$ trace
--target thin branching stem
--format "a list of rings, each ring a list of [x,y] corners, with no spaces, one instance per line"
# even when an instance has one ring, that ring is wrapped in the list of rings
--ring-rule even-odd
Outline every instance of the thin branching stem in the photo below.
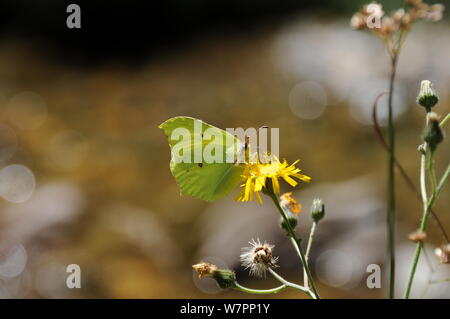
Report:
[[[309,263],[309,257],[311,250],[312,245],[317,226],[317,222],[314,221],[311,227],[310,233],[309,237],[306,251],[305,255],[306,259],[306,262]],[[304,286],[306,287],[310,286],[308,284],[308,278],[306,274],[306,272],[304,272]]]
[[[438,197],[446,181],[450,174],[450,163],[436,188],[435,192],[431,195],[424,209],[422,220],[421,219],[420,231],[425,232],[426,226],[427,226],[428,218],[430,214],[431,208]],[[410,273],[406,290],[405,295],[405,299],[409,299],[415,274],[423,245],[421,241],[416,244],[416,248],[411,267]],[[424,156],[424,154],[421,155]]]
[[[388,182],[388,191],[387,220],[388,246],[387,246],[389,270],[388,281],[389,281],[388,298],[394,298],[395,282],[395,250],[396,210],[395,187],[395,132],[393,120],[393,105],[394,87],[397,64],[398,52],[392,55],[391,64],[391,72],[389,85],[388,108],[388,135],[389,149]]]
[[[307,288],[288,281],[281,276],[273,270],[274,269],[269,268],[269,272],[279,281],[286,286],[289,287],[302,291],[312,298],[315,299],[317,299],[315,294],[310,290]]]
[[[238,290],[246,293],[255,294],[272,294],[281,292],[283,290],[288,287],[288,286],[284,284],[278,287],[270,289],[263,289],[265,290],[257,289],[253,289],[245,287],[236,282],[235,283],[236,287],[233,289]]]
[[[378,120],[377,111],[378,103],[380,98],[384,95],[388,93],[387,91],[381,93],[375,98],[372,111],[373,126],[376,134],[380,142],[387,152],[390,152],[389,147],[383,134]],[[421,194],[411,178],[406,172],[404,168],[397,158],[395,156],[395,164],[400,174],[406,182],[408,186],[417,196],[418,200],[422,201]],[[440,219],[432,207],[431,214],[439,229],[445,242],[450,242],[450,237],[446,231]],[[440,123],[442,128],[445,124],[445,119]],[[450,119],[450,114],[445,117]]]
[[[275,205],[279,211],[286,225],[289,236],[293,239],[293,243],[295,243],[296,249],[299,254],[300,259],[304,269],[306,272],[311,287],[314,294],[317,299],[321,299],[316,288],[311,272],[307,263],[306,258],[301,245],[300,241],[296,235],[289,222],[285,213],[281,207],[277,197],[273,192],[270,192],[269,195],[273,201]]]
[[[440,127],[443,128],[450,119],[450,113],[448,113],[445,117],[440,123]]]

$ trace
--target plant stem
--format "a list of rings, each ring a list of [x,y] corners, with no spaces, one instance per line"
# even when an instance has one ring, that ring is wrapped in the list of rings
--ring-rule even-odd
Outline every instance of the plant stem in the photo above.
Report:
[[[314,294],[317,299],[321,299],[318,293],[308,265],[299,239],[297,237],[288,220],[286,215],[280,205],[277,197],[272,191],[267,194],[270,196],[281,215],[286,224],[288,233],[291,238],[292,238],[298,253],[304,269],[307,275],[309,281],[311,285],[312,290]]]
[[[426,161],[427,163],[426,154],[426,150],[427,146],[425,143],[424,145],[421,156],[420,173],[420,186],[422,201],[424,211],[426,208],[428,203],[428,199],[426,183]]]
[[[315,294],[311,292],[308,288],[295,284],[286,280],[273,270],[274,269],[269,268],[269,271],[275,278],[286,286],[303,291],[305,293],[309,296],[314,299],[317,299]]]
[[[389,92],[383,92],[377,96],[374,102],[372,115],[374,126],[374,130],[382,145],[389,153],[389,146],[386,141],[381,131],[381,128],[378,121],[377,114],[377,107],[379,99],[385,94]],[[419,200],[422,200],[420,191],[416,187],[414,183],[396,157],[395,160],[395,164],[401,175],[404,179],[411,190],[417,194]],[[440,219],[435,211],[431,208],[431,215],[436,223],[442,234],[442,236],[445,242],[450,242],[450,239]],[[445,120],[450,118],[450,114],[448,114],[444,120],[440,124],[442,129],[445,124]]]
[[[446,171],[442,177],[440,181],[435,190],[428,201],[425,206],[421,223],[420,227],[420,231],[424,232],[426,228],[431,209],[435,201],[438,197],[441,190],[450,174],[450,164],[449,164]],[[408,282],[405,294],[405,299],[409,299],[414,278],[421,252],[422,248],[422,244],[423,243],[419,242],[416,244],[416,248],[412,263]],[[426,164],[421,164],[421,170],[422,172],[422,167]],[[426,156],[422,153],[422,157]],[[421,163],[424,163],[423,159]]]
[[[312,245],[312,243],[314,239],[315,232],[317,227],[317,222],[314,221],[311,228],[306,251],[305,255],[307,264],[309,261],[309,257]],[[306,287],[310,286],[308,284],[308,279],[306,274],[304,271],[304,286]]]
[[[388,254],[389,274],[388,279],[389,283],[388,298],[394,298],[395,282],[395,228],[396,214],[395,191],[395,133],[393,119],[393,105],[394,86],[397,64],[397,60],[398,54],[393,54],[391,61],[391,72],[389,88],[388,107],[388,130],[389,152],[388,179],[388,194],[387,217],[388,246],[387,249]]]
[[[298,248],[298,247],[294,238],[290,237],[290,239],[296,251],[299,258],[301,259],[302,257],[301,258],[301,253],[299,249]],[[304,274],[305,276],[307,275],[305,274]]]
[[[435,281],[431,281],[430,284],[437,284],[441,283],[450,282],[450,278],[446,278],[444,279],[437,280]]]
[[[436,153],[432,150],[430,150],[430,155],[428,161],[428,173],[430,177],[431,185],[431,193],[434,193],[437,185],[437,180],[435,171],[434,166],[434,153]]]
[[[257,289],[253,289],[245,287],[241,285],[236,282],[235,284],[236,286],[234,289],[247,293],[254,294],[268,294],[277,293],[283,290],[288,287],[288,286],[284,284],[278,287],[271,289],[263,290]]]
[[[444,119],[440,122],[440,127],[443,128],[450,119],[450,113],[446,115]]]

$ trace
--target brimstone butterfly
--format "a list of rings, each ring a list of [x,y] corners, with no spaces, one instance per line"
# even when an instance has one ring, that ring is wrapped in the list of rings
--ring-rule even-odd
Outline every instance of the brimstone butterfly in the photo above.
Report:
[[[181,116],[172,118],[166,121],[159,126],[167,137],[171,151],[170,169],[183,195],[189,195],[193,197],[208,201],[213,201],[228,195],[234,188],[238,186],[241,178],[242,166],[235,164],[240,152],[245,148],[245,144],[237,138],[224,130],[215,127],[195,118]],[[213,155],[218,161],[212,162],[203,156],[205,152]]]

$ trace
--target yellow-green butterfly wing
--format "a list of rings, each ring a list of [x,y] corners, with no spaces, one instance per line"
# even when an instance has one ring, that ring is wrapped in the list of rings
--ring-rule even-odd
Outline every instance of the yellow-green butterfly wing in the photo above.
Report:
[[[244,145],[239,139],[224,130],[215,127],[195,118],[181,116],[172,118],[166,121],[159,126],[168,138],[169,145],[171,149],[171,156],[170,169],[183,195],[189,195],[193,197],[208,201],[213,201],[228,195],[240,182],[242,167],[234,164],[237,155]],[[215,162],[207,161],[202,157],[200,159],[197,155],[202,154],[206,148],[215,149],[214,154],[220,154],[223,161]],[[210,136],[214,134],[214,138],[206,138],[206,135]],[[188,135],[181,136],[188,133]],[[192,160],[185,160],[188,158]]]

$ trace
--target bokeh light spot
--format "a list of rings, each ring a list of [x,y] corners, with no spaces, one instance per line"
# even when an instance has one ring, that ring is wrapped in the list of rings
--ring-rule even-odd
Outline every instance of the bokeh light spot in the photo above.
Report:
[[[19,244],[13,244],[9,242],[4,242],[0,244],[0,277],[8,278],[12,278],[17,276],[21,274],[25,268],[27,261],[27,254],[25,249],[23,245]]]
[[[5,167],[0,170],[0,196],[1,196],[8,201],[15,203],[21,203],[27,201],[32,195],[36,186],[34,174],[30,169],[23,165],[14,164]]]
[[[87,139],[83,137],[83,135],[76,131],[68,130],[59,133],[55,135],[52,139],[50,143],[49,150],[49,156],[55,166],[60,169],[67,170],[74,169],[80,166],[85,158],[89,148],[89,145]]]
[[[12,124],[21,129],[35,129],[41,126],[44,122],[46,118],[47,114],[47,109],[45,101],[43,100],[41,96],[33,92],[21,92],[10,99],[6,106],[6,110],[10,120]]]
[[[325,90],[319,83],[311,81],[305,81],[297,84],[291,91],[289,95],[289,105],[292,112],[297,116],[302,119],[311,120],[319,118],[323,113],[326,107],[327,103],[327,94]]]
[[[321,253],[317,260],[315,269],[320,280],[325,283],[331,286],[336,287],[343,287],[347,285],[351,282],[353,278],[354,266],[355,260],[348,254],[342,251],[336,250],[328,250],[322,253]]]
[[[17,148],[18,139],[13,129],[6,125],[0,124],[0,164],[5,162],[11,158],[14,154]]]

